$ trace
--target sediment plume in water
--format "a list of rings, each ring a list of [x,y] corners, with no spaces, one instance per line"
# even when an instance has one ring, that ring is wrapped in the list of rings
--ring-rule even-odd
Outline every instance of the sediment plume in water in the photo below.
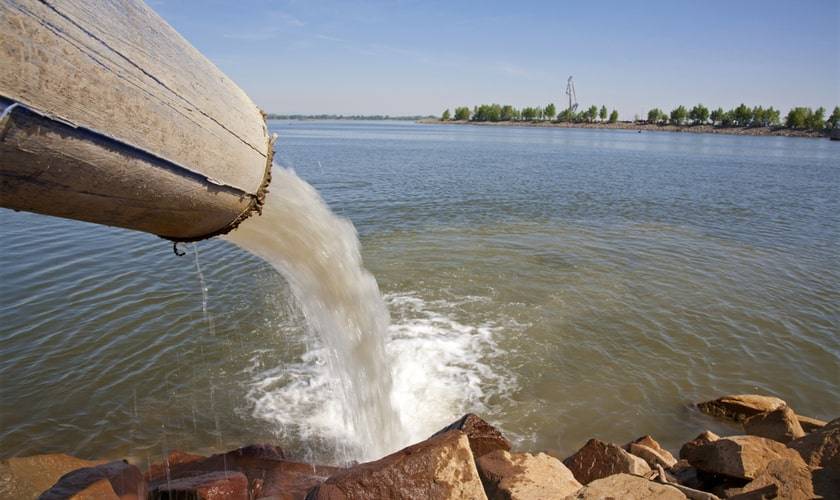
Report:
[[[266,261],[286,278],[308,326],[326,347],[328,368],[338,385],[336,392],[341,399],[344,423],[356,438],[354,458],[365,459],[376,458],[400,447],[400,419],[391,400],[393,382],[386,354],[385,343],[389,322],[388,312],[375,279],[363,266],[357,233],[351,222],[334,214],[313,187],[297,176],[292,170],[275,167],[271,186],[261,216],[251,217],[225,238]]]

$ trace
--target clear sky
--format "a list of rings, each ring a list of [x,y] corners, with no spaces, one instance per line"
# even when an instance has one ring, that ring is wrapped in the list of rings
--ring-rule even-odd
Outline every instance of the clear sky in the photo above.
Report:
[[[446,107],[495,102],[520,106],[563,103],[566,78],[574,74],[580,105],[605,104],[628,119],[654,106],[669,110],[678,104],[732,107],[743,101],[750,105],[772,105],[785,111],[795,105],[832,107],[840,103],[840,0],[566,1],[450,1],[189,0],[154,0],[150,5],[250,95],[264,111],[280,113],[391,114],[438,114]]]

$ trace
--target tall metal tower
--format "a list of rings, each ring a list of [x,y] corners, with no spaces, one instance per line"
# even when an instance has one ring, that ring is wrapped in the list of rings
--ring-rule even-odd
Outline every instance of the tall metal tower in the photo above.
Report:
[[[569,76],[567,83],[566,93],[569,97],[569,103],[567,115],[568,118],[571,119],[571,114],[576,110],[578,106],[573,79],[573,77]]]

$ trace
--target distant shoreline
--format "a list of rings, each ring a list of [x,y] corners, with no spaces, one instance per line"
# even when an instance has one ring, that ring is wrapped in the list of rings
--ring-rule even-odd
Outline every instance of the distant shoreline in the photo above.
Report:
[[[710,125],[663,125],[629,122],[605,123],[580,123],[537,121],[504,121],[492,122],[464,121],[432,119],[419,119],[415,122],[422,124],[455,125],[499,126],[516,127],[570,128],[579,129],[608,129],[698,133],[749,136],[767,136],[790,137],[819,138],[828,138],[828,133],[791,129],[779,126],[773,127],[717,127]]]

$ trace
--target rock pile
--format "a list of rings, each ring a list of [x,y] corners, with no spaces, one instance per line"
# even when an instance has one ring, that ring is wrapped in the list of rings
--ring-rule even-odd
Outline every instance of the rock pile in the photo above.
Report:
[[[128,462],[89,462],[62,455],[16,458],[0,462],[0,497],[55,499],[238,499],[317,500],[384,499],[468,499],[491,500],[547,499],[689,499],[693,500],[736,499],[840,499],[840,418],[830,422],[799,416],[779,398],[754,395],[733,395],[697,404],[700,411],[742,426],[745,433],[722,437],[707,431],[682,445],[677,459],[651,436],[642,436],[621,446],[592,438],[564,461],[544,453],[511,452],[511,444],[497,429],[474,414],[467,415],[422,441],[378,460],[342,468],[290,461],[282,449],[268,445],[257,445],[207,457],[174,451],[144,473]]]

